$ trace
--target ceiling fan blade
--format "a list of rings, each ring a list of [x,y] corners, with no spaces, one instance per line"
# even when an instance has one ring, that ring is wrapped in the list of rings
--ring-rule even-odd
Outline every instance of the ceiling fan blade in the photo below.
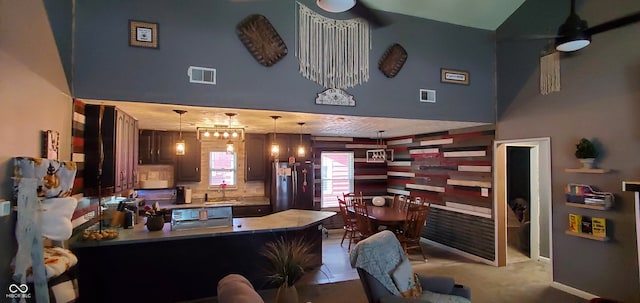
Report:
[[[375,28],[383,27],[389,25],[388,19],[386,20],[373,10],[367,6],[361,1],[357,0],[355,6],[348,11],[353,14],[366,20]]]
[[[586,30],[586,34],[592,35],[607,31],[628,25],[640,21],[640,12],[636,12],[626,16],[619,18],[591,27]]]

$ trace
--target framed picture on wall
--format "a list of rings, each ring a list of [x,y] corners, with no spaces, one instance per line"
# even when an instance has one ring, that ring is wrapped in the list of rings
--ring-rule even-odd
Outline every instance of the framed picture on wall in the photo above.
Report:
[[[446,69],[442,68],[441,71],[441,82],[458,84],[469,85],[469,73],[465,71]]]
[[[154,23],[142,21],[129,20],[129,28],[130,26],[129,35],[129,46],[152,48],[159,48],[158,37],[158,23]]]

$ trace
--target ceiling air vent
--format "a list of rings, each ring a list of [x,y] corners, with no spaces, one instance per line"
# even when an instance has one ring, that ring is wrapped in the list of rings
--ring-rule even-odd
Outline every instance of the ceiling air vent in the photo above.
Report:
[[[216,85],[216,69],[212,68],[198,67],[194,66],[190,66],[188,70],[188,74],[190,83],[194,83],[207,84]]]
[[[420,89],[419,92],[419,100],[420,102],[424,102],[435,103],[436,101],[436,91],[434,90],[424,89]]]

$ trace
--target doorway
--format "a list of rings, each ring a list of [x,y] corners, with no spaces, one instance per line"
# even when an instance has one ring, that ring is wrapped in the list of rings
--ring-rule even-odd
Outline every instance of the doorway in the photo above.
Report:
[[[495,169],[494,176],[495,184],[494,207],[496,215],[494,219],[496,231],[496,265],[505,266],[510,263],[508,255],[508,228],[516,229],[522,237],[516,237],[520,247],[528,245],[530,258],[536,260],[551,260],[551,163],[550,138],[534,138],[530,139],[494,141],[494,157]],[[528,207],[528,213],[523,213],[523,220],[527,215],[529,223],[520,225],[521,221],[512,221],[519,218],[509,205],[514,196],[509,196],[509,177],[518,178],[519,184],[526,183],[522,187],[528,189],[528,202],[517,201],[511,203],[521,207]],[[518,174],[509,174],[509,169],[520,166],[528,164],[528,181],[522,181],[522,176]],[[508,163],[512,161],[524,161],[526,152],[528,156],[528,163]],[[513,195],[523,195],[518,191],[514,191]],[[514,222],[518,223],[517,227],[512,226]],[[508,223],[510,216],[512,224]]]
[[[531,208],[530,204],[531,198],[531,151],[532,147],[520,146],[507,146],[506,174],[507,206],[506,210],[507,216],[507,264],[523,261],[530,260],[530,216]]]

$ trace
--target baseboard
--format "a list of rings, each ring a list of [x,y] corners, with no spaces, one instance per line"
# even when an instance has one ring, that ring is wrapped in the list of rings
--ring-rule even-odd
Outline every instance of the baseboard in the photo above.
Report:
[[[424,238],[422,238],[425,242],[429,244],[444,250],[457,254],[472,260],[494,266],[498,266],[496,262],[492,260],[488,260],[483,258],[463,251],[443,244]]]
[[[551,259],[547,257],[539,256],[538,261],[544,262],[546,263],[550,263],[551,261]]]
[[[587,292],[571,287],[558,282],[553,281],[551,285],[552,287],[565,292],[582,298],[586,300],[590,300],[594,298],[598,298],[600,297]]]

